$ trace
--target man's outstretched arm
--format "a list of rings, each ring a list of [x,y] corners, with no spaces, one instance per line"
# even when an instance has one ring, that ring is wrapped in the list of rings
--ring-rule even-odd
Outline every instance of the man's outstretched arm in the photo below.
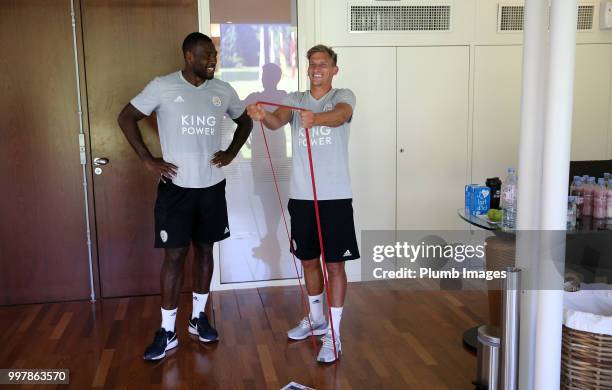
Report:
[[[260,105],[256,104],[252,104],[247,107],[247,113],[253,120],[260,121],[264,124],[265,127],[271,130],[276,130],[282,127],[288,123],[291,119],[292,115],[292,110],[284,107],[279,107],[273,112],[269,112],[263,109]]]
[[[314,126],[319,126],[336,127],[340,126],[346,122],[349,121],[353,114],[353,110],[350,104],[346,103],[338,103],[331,111],[315,113],[309,110],[303,111],[300,112],[300,118],[302,127],[307,128],[311,128]]]

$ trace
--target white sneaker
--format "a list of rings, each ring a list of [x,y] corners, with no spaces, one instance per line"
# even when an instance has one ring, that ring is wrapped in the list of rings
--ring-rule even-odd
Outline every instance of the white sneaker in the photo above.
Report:
[[[308,317],[304,317],[296,327],[292,329],[287,332],[289,339],[296,340],[302,340],[306,338],[311,335],[311,324],[312,326],[312,333],[317,336],[324,335],[327,331],[327,323],[324,321],[320,323],[315,323],[310,315]]]
[[[331,329],[321,338],[322,346],[317,357],[318,362],[326,363],[330,363],[336,361],[336,355],[335,355],[333,339]],[[342,352],[341,341],[338,335],[336,335],[336,349],[338,357],[339,358]]]

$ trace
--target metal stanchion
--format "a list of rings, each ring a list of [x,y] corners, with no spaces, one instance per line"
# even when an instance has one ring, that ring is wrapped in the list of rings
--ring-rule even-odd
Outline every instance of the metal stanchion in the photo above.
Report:
[[[520,291],[521,269],[510,267],[506,269],[506,277],[503,282],[502,315],[501,350],[500,374],[499,377],[499,390],[516,390],[518,386],[518,355],[519,335]]]
[[[483,325],[478,328],[477,360],[477,378],[473,383],[475,386],[475,390],[498,390],[499,374],[500,370],[499,366],[500,346],[500,331],[498,327],[487,325]]]

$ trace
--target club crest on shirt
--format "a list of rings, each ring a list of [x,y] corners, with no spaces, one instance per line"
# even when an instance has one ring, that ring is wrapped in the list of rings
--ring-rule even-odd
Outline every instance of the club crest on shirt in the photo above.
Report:
[[[222,102],[219,96],[213,96],[212,101],[213,105],[217,107],[221,106]]]

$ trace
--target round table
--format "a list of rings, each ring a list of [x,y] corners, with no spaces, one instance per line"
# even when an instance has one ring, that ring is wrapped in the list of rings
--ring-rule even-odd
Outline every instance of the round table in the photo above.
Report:
[[[507,231],[501,229],[500,223],[494,223],[488,220],[485,215],[479,216],[472,215],[466,212],[464,208],[457,209],[457,214],[461,219],[469,224],[478,228],[490,231],[501,240],[512,244],[515,239],[515,231]],[[610,235],[612,232],[612,220],[599,219],[595,219],[591,217],[583,217],[578,223],[575,229],[568,230],[566,234],[574,239],[580,235],[591,234],[603,234]],[[479,326],[475,326],[467,330],[463,333],[463,344],[471,352],[476,353],[477,343],[477,330]],[[596,267],[601,265],[597,263]],[[507,265],[514,265],[512,260],[512,264]]]

